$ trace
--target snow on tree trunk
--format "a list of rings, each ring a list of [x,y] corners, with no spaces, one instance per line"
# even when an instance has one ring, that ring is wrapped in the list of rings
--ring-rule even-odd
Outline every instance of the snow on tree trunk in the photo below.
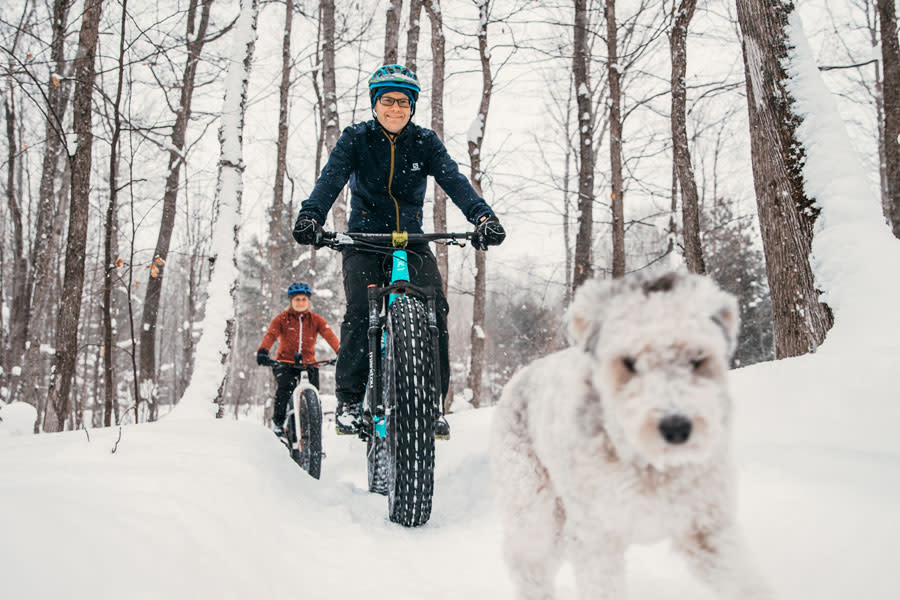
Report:
[[[751,160],[773,312],[776,358],[801,355],[815,350],[823,340],[833,318],[819,299],[810,264],[810,255],[813,227],[819,211],[814,199],[803,191],[803,171],[805,148],[795,135],[802,122],[795,108],[795,100],[786,88],[787,75],[782,61],[788,56],[788,44],[785,27],[795,8],[783,0],[737,0],[738,18],[743,36],[743,49],[751,141]]]
[[[853,338],[853,344],[877,352],[894,338],[900,327],[900,315],[896,310],[896,298],[880,292],[883,279],[900,272],[900,245],[884,222],[879,195],[870,182],[850,140],[834,101],[821,76],[805,36],[800,18],[792,14],[787,28],[789,52],[784,64],[788,78],[785,84],[794,100],[794,110],[802,119],[795,136],[805,150],[806,158],[803,168],[803,183],[807,196],[815,199],[820,212],[815,222],[812,244],[812,267],[818,284],[824,290],[823,297],[834,313],[835,325],[828,333],[828,343],[847,343],[847,338]]]
[[[241,0],[241,12],[235,27],[235,43],[225,79],[225,90],[219,137],[221,147],[216,195],[216,215],[213,226],[211,249],[212,272],[207,289],[208,295],[204,319],[200,324],[201,335],[192,378],[173,414],[179,418],[193,418],[216,415],[220,416],[223,403],[222,391],[228,374],[227,365],[235,335],[236,295],[238,276],[237,260],[244,163],[242,156],[242,136],[246,104],[248,80],[255,46],[258,9],[258,0]]]

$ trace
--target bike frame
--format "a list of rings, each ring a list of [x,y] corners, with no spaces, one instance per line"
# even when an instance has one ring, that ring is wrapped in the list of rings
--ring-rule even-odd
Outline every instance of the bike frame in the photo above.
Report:
[[[408,241],[417,242],[441,241],[447,244],[463,245],[474,236],[472,232],[455,233],[409,234],[325,233],[322,244],[339,250],[344,247],[361,246],[366,242],[383,243],[389,241],[393,244],[391,279],[389,285],[382,287],[370,285],[368,289],[368,359],[369,365],[366,392],[366,402],[371,414],[371,424],[365,424],[360,433],[361,438],[371,435],[381,438],[387,437],[385,414],[393,407],[385,407],[381,383],[383,371],[382,364],[385,348],[385,316],[382,315],[382,307],[388,307],[397,298],[409,293],[425,301],[429,330],[433,343],[435,384],[434,389],[434,403],[442,415],[444,406],[441,397],[441,371],[439,333],[436,308],[436,295],[434,291],[417,286],[411,282],[408,265],[408,252],[403,247]]]

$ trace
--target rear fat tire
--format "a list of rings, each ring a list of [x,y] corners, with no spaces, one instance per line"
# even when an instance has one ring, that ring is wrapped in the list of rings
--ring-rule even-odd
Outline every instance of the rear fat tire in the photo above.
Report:
[[[386,438],[377,438],[374,433],[367,438],[367,458],[369,491],[373,493],[384,495],[388,495],[389,475],[389,456]]]
[[[434,482],[435,448],[434,431],[435,407],[434,356],[425,305],[417,298],[405,295],[391,303],[387,321],[387,344],[385,356],[384,381],[385,405],[390,408],[387,421],[387,445],[389,452],[390,479],[388,489],[389,515],[391,521],[410,527],[422,525],[430,519]]]
[[[321,474],[322,448],[322,412],[320,400],[313,389],[304,389],[301,393],[299,404],[301,447],[301,465],[314,479],[319,479]]]

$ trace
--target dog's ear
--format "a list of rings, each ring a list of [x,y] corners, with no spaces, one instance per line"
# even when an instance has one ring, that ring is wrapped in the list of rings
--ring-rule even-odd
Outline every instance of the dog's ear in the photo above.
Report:
[[[734,295],[721,290],[717,290],[716,300],[716,304],[710,318],[720,327],[726,340],[729,360],[732,358],[737,347],[737,343],[740,326],[740,319],[738,302]]]
[[[586,351],[593,351],[597,341],[605,312],[605,307],[613,288],[613,282],[591,279],[582,284],[576,291],[574,298],[566,314],[566,323],[570,341],[575,345]]]

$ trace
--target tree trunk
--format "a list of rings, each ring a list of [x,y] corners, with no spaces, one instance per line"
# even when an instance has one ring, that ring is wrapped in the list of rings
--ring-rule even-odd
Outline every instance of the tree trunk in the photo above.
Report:
[[[29,299],[23,327],[29,343],[23,363],[29,365],[29,376],[18,385],[13,397],[22,392],[22,398],[38,408],[40,418],[46,404],[46,396],[42,389],[44,371],[39,352],[42,344],[49,341],[52,328],[35,326],[38,320],[49,320],[56,311],[49,308],[55,304],[55,294],[50,291],[57,278],[53,267],[57,253],[57,236],[54,231],[58,207],[61,203],[62,191],[57,189],[57,179],[63,170],[60,166],[65,140],[63,126],[71,85],[68,77],[60,78],[61,74],[68,74],[71,67],[65,59],[64,44],[68,22],[69,0],[54,0],[53,7],[51,53],[51,67],[45,87],[46,107],[44,150],[35,232],[30,252],[30,268],[25,297]]]
[[[188,55],[183,72],[179,104],[169,146],[168,168],[163,201],[163,210],[158,236],[145,291],[140,332],[140,373],[142,393],[149,393],[149,398],[136,398],[138,407],[143,399],[151,402],[151,420],[155,420],[156,412],[155,401],[157,385],[156,378],[156,331],[166,264],[176,216],[181,168],[185,161],[186,131],[190,121],[192,97],[198,63],[205,42],[211,4],[214,0],[190,0],[186,35]],[[198,27],[197,20],[198,2],[202,2]]]
[[[257,34],[258,0],[242,0],[240,13],[234,32],[236,39],[232,45],[233,52],[226,75],[221,125],[219,131],[220,151],[216,200],[217,208],[213,223],[211,257],[212,271],[208,286],[206,313],[201,328],[203,333],[196,347],[203,349],[195,356],[195,366],[191,381],[174,412],[181,418],[193,418],[214,415],[220,419],[224,414],[224,390],[229,371],[228,365],[236,334],[236,296],[238,285],[237,251],[238,247],[244,164],[242,156],[242,138],[249,76]]]
[[[444,124],[443,93],[445,74],[445,40],[443,29],[440,0],[425,0],[424,7],[429,17],[431,28],[431,44],[433,60],[432,71],[431,110],[431,127],[442,140],[444,135]],[[445,232],[447,228],[447,196],[436,182],[433,185],[434,202],[433,221],[435,232]],[[436,257],[443,284],[444,292],[446,296],[448,281],[448,248],[440,243],[436,248]]]
[[[688,28],[696,6],[696,0],[682,0],[674,17],[670,40],[671,62],[671,127],[673,143],[673,161],[681,189],[685,263],[690,272],[702,274],[706,272],[700,237],[700,211],[698,194],[691,161],[686,125],[686,88],[685,84],[686,64],[686,44]]]
[[[606,0],[605,11],[607,26],[608,74],[610,97],[609,121],[610,125],[610,153],[611,171],[612,243],[613,261],[612,276],[616,278],[624,276],[626,267],[624,235],[624,205],[623,201],[624,185],[622,170],[622,134],[623,128],[621,112],[620,66],[618,62],[617,47],[617,25],[615,13],[615,0]]]
[[[593,276],[592,247],[594,184],[594,174],[595,160],[592,137],[594,117],[589,66],[590,54],[588,44],[588,17],[585,0],[574,0],[574,33],[573,71],[578,112],[579,145],[577,156],[579,165],[578,180],[578,229],[575,243],[574,270],[572,280],[573,291]]]
[[[102,0],[87,0],[82,17],[78,44],[79,52],[75,60],[75,90],[73,102],[73,126],[77,144],[71,167],[71,191],[64,277],[59,312],[57,318],[54,364],[48,394],[48,407],[44,419],[44,430],[59,431],[63,429],[70,410],[70,391],[75,368],[78,348],[77,337],[81,309],[84,280],[93,138],[91,105],[95,76],[94,60],[96,55]]]
[[[877,0],[880,26],[883,69],[884,76],[882,85],[884,114],[884,139],[885,169],[887,182],[888,196],[885,208],[886,216],[895,236],[900,238],[900,45],[898,41],[897,20],[894,0]]]
[[[115,399],[115,379],[113,353],[115,348],[112,321],[112,292],[114,275],[117,269],[114,251],[117,232],[117,209],[119,143],[121,128],[120,108],[123,90],[125,65],[124,61],[127,11],[127,0],[122,0],[122,12],[117,85],[114,105],[109,167],[109,199],[106,214],[104,242],[104,278],[102,308],[103,334],[103,374],[104,386],[103,425],[107,427],[111,426],[114,411],[113,406]]]
[[[283,293],[289,283],[287,279],[291,277],[290,260],[294,244],[289,234],[291,217],[284,204],[284,182],[286,174],[289,114],[289,98],[291,87],[291,41],[294,6],[293,0],[288,0],[286,4],[282,51],[282,67],[279,97],[278,137],[276,155],[276,167],[272,203],[269,213],[269,237],[267,241],[268,252],[266,258],[269,268],[269,273],[265,306],[269,314],[273,313]]]
[[[325,121],[325,146],[328,153],[332,151],[340,136],[340,126],[338,109],[335,76],[335,7],[334,0],[325,0],[321,3],[322,19],[322,66],[323,88],[324,100],[323,113]],[[343,190],[334,204],[331,212],[335,231],[345,231],[347,227],[347,216],[345,194]]]
[[[785,28],[794,5],[782,0],[737,0],[738,19],[743,36],[743,48],[751,140],[751,160],[773,312],[776,358],[801,355],[816,349],[832,324],[831,312],[819,301],[809,260],[814,223],[819,213],[812,199],[806,197],[803,187],[802,173],[805,151],[795,135],[801,120],[792,110],[793,101],[784,86],[787,75],[780,61],[787,56]]]
[[[411,0],[409,10],[409,25],[407,33],[407,45],[406,66],[414,72],[417,70],[417,53],[420,35],[420,17],[423,6],[423,0]]]
[[[11,367],[23,367],[20,363],[24,353],[26,337],[25,325],[27,321],[28,299],[26,291],[28,272],[27,256],[24,250],[23,214],[17,194],[16,177],[18,146],[16,139],[16,122],[14,98],[11,94],[5,101],[6,130],[8,148],[6,197],[12,229],[12,284],[10,288],[11,303],[9,318],[9,355],[2,357],[8,373]],[[0,353],[6,347],[0,345]]]
[[[402,0],[389,0],[388,7],[386,13],[386,24],[384,48],[384,64],[396,64],[398,60],[399,52],[398,48],[399,44],[399,28],[402,4]]]
[[[482,74],[482,90],[481,101],[474,126],[469,129],[468,150],[471,166],[471,182],[479,196],[483,196],[481,183],[483,176],[481,165],[481,153],[492,92],[492,82],[490,56],[487,40],[487,29],[490,0],[477,0],[479,15],[478,45]],[[486,257],[484,251],[477,251],[474,298],[473,303],[473,319],[470,338],[470,367],[467,385],[472,392],[471,404],[478,409],[482,402],[482,386],[485,340],[486,270]],[[472,135],[477,130],[474,140]]]

